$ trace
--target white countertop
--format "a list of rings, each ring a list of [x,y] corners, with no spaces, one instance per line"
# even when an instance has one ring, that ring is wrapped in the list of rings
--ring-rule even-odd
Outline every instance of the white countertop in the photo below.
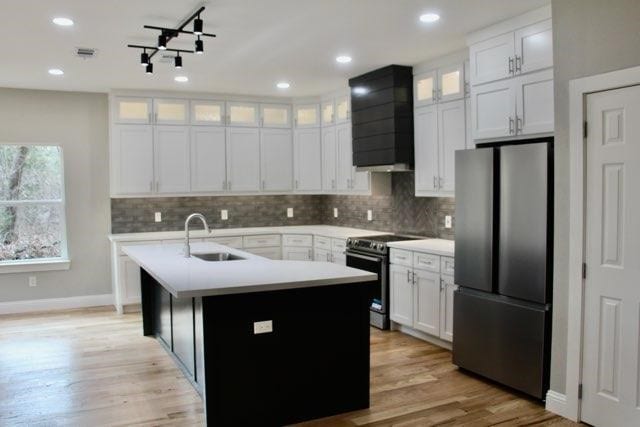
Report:
[[[454,249],[455,245],[453,240],[437,239],[426,239],[422,240],[405,241],[395,242],[391,242],[387,245],[392,248],[421,252],[445,256],[454,256]]]
[[[182,254],[183,244],[123,246],[123,251],[135,262],[142,267],[175,297],[195,297],[268,291],[372,281],[377,279],[377,274],[331,263],[312,261],[283,261],[271,260],[218,244],[205,242],[191,244],[192,253],[227,252],[241,256],[245,260],[221,261],[207,262],[195,257],[185,258]]]
[[[267,227],[227,228],[213,229],[211,234],[207,235],[203,230],[194,230],[189,233],[192,238],[239,236],[267,234],[311,234],[334,238],[345,239],[349,237],[360,237],[370,235],[392,234],[387,232],[326,225],[309,225],[307,226],[289,226]],[[179,231],[135,233],[113,234],[108,236],[111,242],[139,241],[171,239],[177,239],[184,238],[184,230]]]

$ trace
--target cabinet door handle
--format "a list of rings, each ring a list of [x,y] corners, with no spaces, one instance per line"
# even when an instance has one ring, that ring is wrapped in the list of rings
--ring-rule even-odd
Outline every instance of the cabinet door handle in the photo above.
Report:
[[[412,272],[411,271],[407,269],[407,282],[411,282],[412,284],[411,274]]]
[[[414,272],[412,272],[412,282],[414,285],[417,284],[416,273]]]
[[[433,188],[436,189],[437,189],[437,178],[434,174],[433,179]]]
[[[516,116],[516,120],[515,133],[518,134],[518,132],[522,133],[522,119],[518,116]]]
[[[298,189],[299,188],[299,184],[298,180],[295,180],[295,189]]]
[[[332,181],[331,188],[334,189],[335,189],[336,185],[335,187],[335,179],[332,179]]]
[[[508,72],[509,74],[513,74],[514,72],[514,59],[511,57],[509,57],[508,64]]]
[[[154,117],[154,121],[157,125],[158,121],[158,113],[155,113]]]
[[[266,181],[264,180],[262,180],[262,190],[265,190],[266,186]]]
[[[439,190],[443,188],[443,181],[444,181],[442,177],[439,177],[438,180],[438,188]]]
[[[308,252],[308,258],[311,259],[313,258],[312,251],[312,249],[309,249]]]
[[[443,291],[444,289],[444,282],[441,278],[440,280],[440,290]]]
[[[510,115],[509,120],[509,134],[513,134],[514,132],[514,120]]]
[[[522,63],[522,59],[521,57],[516,55],[515,58],[515,71],[516,73],[520,73],[522,71],[521,67]]]

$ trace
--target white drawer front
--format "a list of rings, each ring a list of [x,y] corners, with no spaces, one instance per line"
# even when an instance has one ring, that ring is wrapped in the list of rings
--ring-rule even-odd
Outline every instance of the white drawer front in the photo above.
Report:
[[[331,250],[331,239],[327,237],[321,236],[314,236],[314,247],[319,249],[323,249],[329,251]]]
[[[270,247],[275,246],[280,246],[281,242],[281,235],[257,235],[255,236],[244,236],[243,241],[244,248]]]
[[[135,242],[123,242],[119,244],[119,255],[127,255],[123,252],[122,248],[125,246],[129,246],[150,245],[156,245],[161,244],[161,241],[137,241]]]
[[[450,275],[453,276],[454,274],[454,258],[448,257],[441,257],[441,270],[442,274]]]
[[[404,265],[402,266],[412,267],[413,257],[411,252],[403,250],[391,248],[390,251],[390,264]]]
[[[440,257],[437,255],[428,254],[420,253],[414,253],[414,258],[413,260],[414,264],[414,268],[426,270],[434,272],[440,272]]]
[[[346,249],[346,240],[340,239],[332,239],[332,251],[338,252],[345,251]]]
[[[313,247],[313,239],[312,235],[283,235],[283,246],[292,247]]]
[[[239,249],[243,249],[243,240],[242,236],[227,236],[223,237],[216,237],[205,239],[206,242],[211,242],[230,247]]]
[[[254,247],[246,250],[246,251],[255,255],[261,256],[270,259],[277,260],[282,259],[281,251],[281,247]]]

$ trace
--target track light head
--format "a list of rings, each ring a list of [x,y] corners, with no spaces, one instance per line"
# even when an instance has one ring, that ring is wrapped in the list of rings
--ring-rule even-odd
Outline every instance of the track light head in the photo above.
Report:
[[[199,38],[201,37],[199,35],[198,38],[195,43],[195,54],[196,54],[200,55],[204,53],[203,45],[203,41]]]
[[[179,68],[178,69],[182,68],[182,58],[179,54],[174,58],[174,62],[175,68]]]
[[[153,74],[153,64],[150,62],[149,62],[146,67],[146,74]]]
[[[199,16],[195,19],[194,18],[193,33],[196,35],[202,35],[203,33],[203,23],[202,18],[201,20]]]
[[[165,34],[164,33],[158,36],[158,49],[162,50],[166,50],[167,38]]]
[[[140,62],[142,66],[147,66],[149,63],[149,55],[148,55],[145,50],[141,55],[141,59]]]

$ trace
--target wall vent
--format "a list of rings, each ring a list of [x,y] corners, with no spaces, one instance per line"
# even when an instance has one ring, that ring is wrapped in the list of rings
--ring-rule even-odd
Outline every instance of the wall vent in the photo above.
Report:
[[[83,59],[89,59],[95,57],[97,53],[97,50],[92,48],[84,48],[78,47],[80,48],[76,48],[76,56]]]

